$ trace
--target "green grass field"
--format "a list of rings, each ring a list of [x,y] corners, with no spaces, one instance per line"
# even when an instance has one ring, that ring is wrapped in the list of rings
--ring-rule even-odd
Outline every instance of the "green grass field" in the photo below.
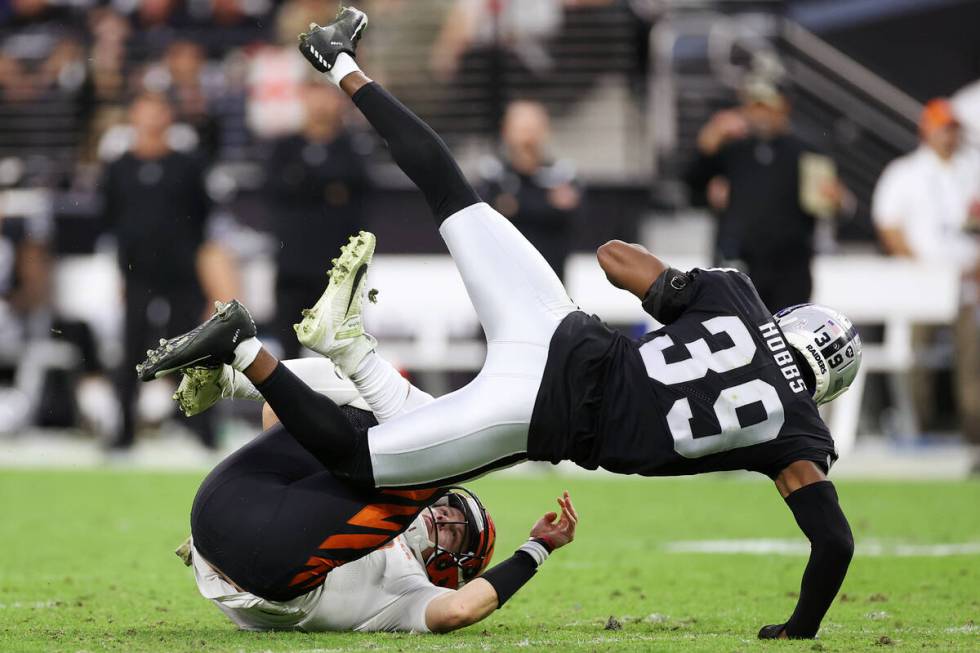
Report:
[[[589,478],[491,478],[475,484],[499,524],[498,557],[502,559],[525,538],[530,526],[564,486],[572,492],[582,520],[577,541],[553,556],[534,580],[499,613],[471,629],[446,636],[265,633],[240,632],[198,595],[190,573],[171,552],[188,532],[188,509],[201,475],[124,472],[0,472],[0,651],[467,651],[790,651],[980,651],[980,558],[976,552],[945,556],[896,556],[895,545],[980,543],[980,484],[972,482],[927,483],[843,482],[838,487],[859,546],[884,545],[884,556],[860,552],[816,642],[758,642],[754,636],[760,625],[784,620],[792,610],[805,557],[798,555],[672,553],[666,545],[675,541],[766,538],[801,539],[791,516],[770,484],[739,476],[669,480]],[[606,629],[610,616],[621,628]]]

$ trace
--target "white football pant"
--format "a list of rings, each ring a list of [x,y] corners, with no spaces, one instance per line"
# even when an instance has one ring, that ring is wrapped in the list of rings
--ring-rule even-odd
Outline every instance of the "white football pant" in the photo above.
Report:
[[[528,428],[547,358],[550,341],[561,320],[576,309],[559,279],[540,254],[509,221],[484,202],[459,211],[444,222],[439,230],[456,264],[487,337],[487,358],[479,375],[465,387],[368,430],[368,438],[375,481],[378,488],[444,484],[455,479],[470,478],[490,470],[514,464],[526,457]]]

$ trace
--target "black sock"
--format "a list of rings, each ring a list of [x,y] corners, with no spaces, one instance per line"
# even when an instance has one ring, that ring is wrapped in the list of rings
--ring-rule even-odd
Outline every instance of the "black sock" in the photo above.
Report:
[[[439,225],[452,215],[465,208],[481,202],[480,197],[468,182],[442,139],[425,123],[377,83],[372,83],[363,87],[354,94],[353,101],[379,134],[387,143],[395,162],[423,193]]]
[[[815,636],[822,620],[842,584],[853,553],[853,539],[847,520],[840,507],[835,489],[831,482],[823,481],[800,488],[786,497],[786,502],[792,511],[800,528],[811,542],[811,555],[802,580],[800,595],[795,611],[785,626],[786,634],[791,638],[811,638]]]
[[[280,362],[271,375],[256,387],[271,407],[288,433],[328,469],[338,476],[359,484],[374,485],[366,442],[366,429],[356,429],[337,405],[327,397],[313,390],[297,377]]]

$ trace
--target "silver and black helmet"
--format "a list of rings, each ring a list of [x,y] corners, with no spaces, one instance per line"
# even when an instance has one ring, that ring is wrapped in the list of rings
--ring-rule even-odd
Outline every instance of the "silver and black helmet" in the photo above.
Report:
[[[814,381],[813,399],[818,405],[829,402],[847,390],[857,375],[861,363],[862,353],[861,339],[849,319],[837,311],[825,306],[814,304],[801,304],[778,311],[775,317],[788,342],[806,361],[813,373]]]

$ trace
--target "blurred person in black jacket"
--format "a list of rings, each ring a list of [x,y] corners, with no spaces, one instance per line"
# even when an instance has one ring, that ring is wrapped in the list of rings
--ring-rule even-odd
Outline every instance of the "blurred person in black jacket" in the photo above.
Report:
[[[550,138],[550,119],[544,106],[537,102],[515,101],[508,106],[504,119],[502,134],[505,156],[500,160],[492,160],[484,167],[481,194],[502,214],[513,222],[523,234],[541,253],[559,277],[564,278],[565,261],[571,249],[571,239],[582,198],[574,167],[570,162],[550,159],[547,149]]]
[[[135,404],[138,381],[133,369],[143,358],[146,349],[160,334],[188,329],[198,322],[205,308],[205,298],[198,272],[207,268],[204,243],[205,222],[210,209],[201,165],[191,156],[171,149],[166,135],[173,122],[173,110],[163,95],[147,93],[135,98],[130,107],[129,118],[134,133],[131,149],[108,166],[101,186],[106,227],[116,236],[119,262],[124,282],[125,310],[124,354],[118,382],[122,412],[121,428],[111,447],[126,450],[133,444],[136,429]],[[190,423],[207,448],[215,447],[213,427],[210,418],[203,416]]]
[[[268,163],[266,193],[274,223],[274,232],[279,242],[276,287],[277,306],[275,332],[287,358],[295,358],[300,350],[291,325],[300,321],[302,310],[313,305],[321,293],[329,261],[323,253],[339,249],[352,234],[363,228],[363,198],[368,179],[364,158],[355,150],[353,138],[343,125],[344,99],[336,89],[321,83],[310,82],[304,86],[302,93],[306,116],[301,132],[281,139],[274,144]]]
[[[757,80],[743,88],[744,105],[715,114],[699,133],[697,157],[686,177],[694,196],[706,195],[709,204],[719,215],[715,249],[715,264],[739,268],[750,275],[764,303],[772,311],[809,301],[812,289],[811,263],[814,255],[814,235],[818,212],[821,216],[835,213],[843,198],[844,190],[837,181],[832,162],[821,156],[791,132],[789,101],[773,84]],[[808,201],[815,193],[818,199]]]

